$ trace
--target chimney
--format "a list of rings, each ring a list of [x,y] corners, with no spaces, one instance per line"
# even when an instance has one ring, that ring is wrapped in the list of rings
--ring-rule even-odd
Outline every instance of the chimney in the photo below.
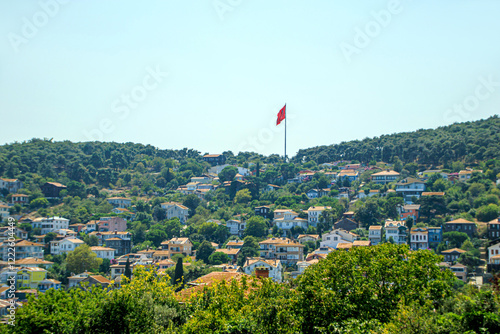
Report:
[[[255,274],[257,278],[268,278],[269,276],[269,269],[265,267],[257,267],[255,270]]]

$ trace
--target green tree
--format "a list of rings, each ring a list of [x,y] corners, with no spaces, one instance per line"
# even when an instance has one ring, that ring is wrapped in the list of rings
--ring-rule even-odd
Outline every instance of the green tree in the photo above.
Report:
[[[132,275],[132,271],[130,265],[130,261],[128,257],[127,256],[127,260],[125,266],[124,275],[130,280]]]
[[[219,180],[221,183],[227,181],[232,181],[238,172],[238,170],[236,167],[232,166],[227,166],[218,174]]]
[[[230,261],[230,259],[228,255],[224,253],[216,251],[215,249],[214,253],[213,253],[209,256],[208,261],[211,265],[218,265],[231,262]]]
[[[246,226],[244,233],[245,236],[252,236],[258,238],[264,237],[268,235],[268,227],[266,222],[264,218],[260,216],[253,216],[247,221]]]
[[[333,323],[341,322],[351,318],[367,321],[374,319],[384,322],[390,319],[398,305],[407,301],[422,305],[428,301],[438,304],[451,294],[454,277],[451,271],[442,271],[437,264],[441,261],[440,256],[426,250],[411,253],[406,245],[394,245],[386,243],[372,247],[359,247],[351,248],[348,252],[338,251],[330,253],[326,259],[309,268],[297,280],[298,302],[296,306],[297,314],[303,317],[302,333],[328,332],[327,328]]]
[[[467,234],[463,232],[451,231],[452,232],[447,232],[443,233],[443,240],[446,244],[447,241],[447,245],[448,249],[461,247],[464,242],[469,239],[468,235]]]
[[[252,197],[249,189],[242,189],[237,192],[234,199],[235,203],[246,204],[252,200]]]
[[[209,262],[209,256],[213,253],[215,249],[208,240],[204,240],[198,248],[196,252],[196,257],[198,260],[202,260],[204,263],[208,264]]]
[[[78,247],[73,251],[69,252],[66,258],[66,266],[68,270],[76,274],[82,273],[88,271],[97,272],[102,261],[102,259],[99,259],[95,253],[91,251],[88,245],[85,244]]]
[[[177,291],[181,290],[185,284],[184,279],[183,262],[183,258],[181,257],[179,257],[176,264],[174,276],[174,285],[179,285],[177,289]]]
[[[488,222],[498,217],[499,215],[499,206],[494,204],[488,204],[487,206],[483,206],[478,209],[476,215],[477,220],[483,222]]]

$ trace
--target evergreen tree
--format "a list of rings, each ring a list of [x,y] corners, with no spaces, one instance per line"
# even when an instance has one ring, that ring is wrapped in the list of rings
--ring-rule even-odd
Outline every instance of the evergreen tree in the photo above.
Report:
[[[128,257],[126,261],[124,275],[129,279],[131,279],[132,273],[130,266],[130,262]]]
[[[176,268],[175,266],[174,283],[175,285],[180,284],[180,285],[177,290],[178,291],[182,289],[184,285],[183,272],[183,260],[180,256],[177,261]]]

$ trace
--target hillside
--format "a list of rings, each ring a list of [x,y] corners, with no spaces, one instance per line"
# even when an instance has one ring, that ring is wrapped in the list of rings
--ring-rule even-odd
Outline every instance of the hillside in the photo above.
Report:
[[[462,161],[466,163],[472,163],[477,160],[485,160],[500,157],[500,118],[496,115],[486,119],[473,122],[457,123],[435,129],[422,129],[412,132],[399,133],[360,140],[351,141],[333,145],[316,147],[302,150],[293,158],[291,162],[313,161],[320,163],[339,160],[357,160],[363,163],[367,163],[372,160],[379,161],[392,162],[394,157],[398,156],[404,163],[416,162],[420,164],[439,165],[449,165],[451,161]]]

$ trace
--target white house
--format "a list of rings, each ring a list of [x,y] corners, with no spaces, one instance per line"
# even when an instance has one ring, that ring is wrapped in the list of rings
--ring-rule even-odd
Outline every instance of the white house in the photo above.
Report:
[[[350,232],[338,229],[337,230],[333,230],[327,233],[323,234],[321,243],[320,244],[320,248],[328,247],[336,249],[338,244],[341,243],[350,243],[352,244],[356,239],[357,241],[357,236],[354,234]]]
[[[242,268],[246,274],[251,275],[256,270],[265,268],[270,272],[268,277],[272,279],[277,282],[282,282],[283,268],[280,260],[276,260],[257,258],[248,258]]]
[[[396,192],[402,195],[406,204],[412,204],[412,198],[419,198],[425,190],[425,182],[414,178],[406,178],[396,183]]]
[[[176,217],[179,218],[180,222],[183,224],[185,224],[188,218],[189,213],[189,209],[185,206],[179,203],[175,202],[166,202],[161,204],[162,209],[166,210],[166,215],[167,219],[172,219]]]
[[[412,250],[427,249],[429,248],[428,236],[428,232],[427,228],[423,228],[415,227],[410,230],[410,247]]]
[[[47,234],[47,233],[57,231],[55,230],[68,229],[69,227],[69,219],[64,218],[55,216],[56,217],[48,217],[50,218],[43,217],[37,218],[33,220],[32,225],[33,228],[39,228],[41,229],[41,233],[42,235]]]
[[[19,189],[23,188],[22,187],[22,182],[17,179],[14,179],[0,178],[0,189],[5,189],[9,191],[11,193],[17,193]]]
[[[116,208],[116,207],[121,208],[127,208],[131,206],[132,202],[132,200],[127,198],[121,197],[110,197],[112,198],[108,198],[107,201]]]
[[[369,227],[369,239],[372,245],[376,245],[380,243],[382,240],[382,238],[383,226],[373,225]]]
[[[490,259],[494,256],[500,255],[500,243],[498,243],[489,247],[488,248],[488,258]]]
[[[327,207],[323,206],[312,206],[307,210],[308,216],[308,222],[309,226],[313,226],[316,227],[318,222],[320,221],[319,218],[324,210],[329,210],[332,208],[328,206]]]
[[[243,233],[246,227],[246,223],[239,220],[233,219],[226,221],[226,226],[229,230],[229,233],[232,235],[236,235],[240,236],[244,234]]]
[[[50,244],[51,250],[51,254],[55,255],[59,255],[73,251],[78,247],[83,245],[84,244],[85,244],[83,240],[78,239],[74,238],[66,238],[61,240],[55,241],[51,241]]]
[[[407,232],[406,233],[407,228],[404,221],[393,221],[389,219],[387,219],[384,226],[386,233],[386,241],[389,241],[391,237],[396,244],[405,244],[406,240]]]
[[[307,220],[302,218],[298,218],[298,213],[297,213],[293,211],[289,210],[282,213],[282,217],[280,218],[275,218],[272,222],[279,228],[285,230],[289,230],[295,227],[300,227],[304,229],[305,230],[307,230]],[[275,212],[275,217],[276,217],[276,210]]]
[[[97,258],[108,259],[110,260],[114,259],[116,250],[112,248],[99,246],[95,246],[90,248],[92,252],[94,252],[97,256]]]

